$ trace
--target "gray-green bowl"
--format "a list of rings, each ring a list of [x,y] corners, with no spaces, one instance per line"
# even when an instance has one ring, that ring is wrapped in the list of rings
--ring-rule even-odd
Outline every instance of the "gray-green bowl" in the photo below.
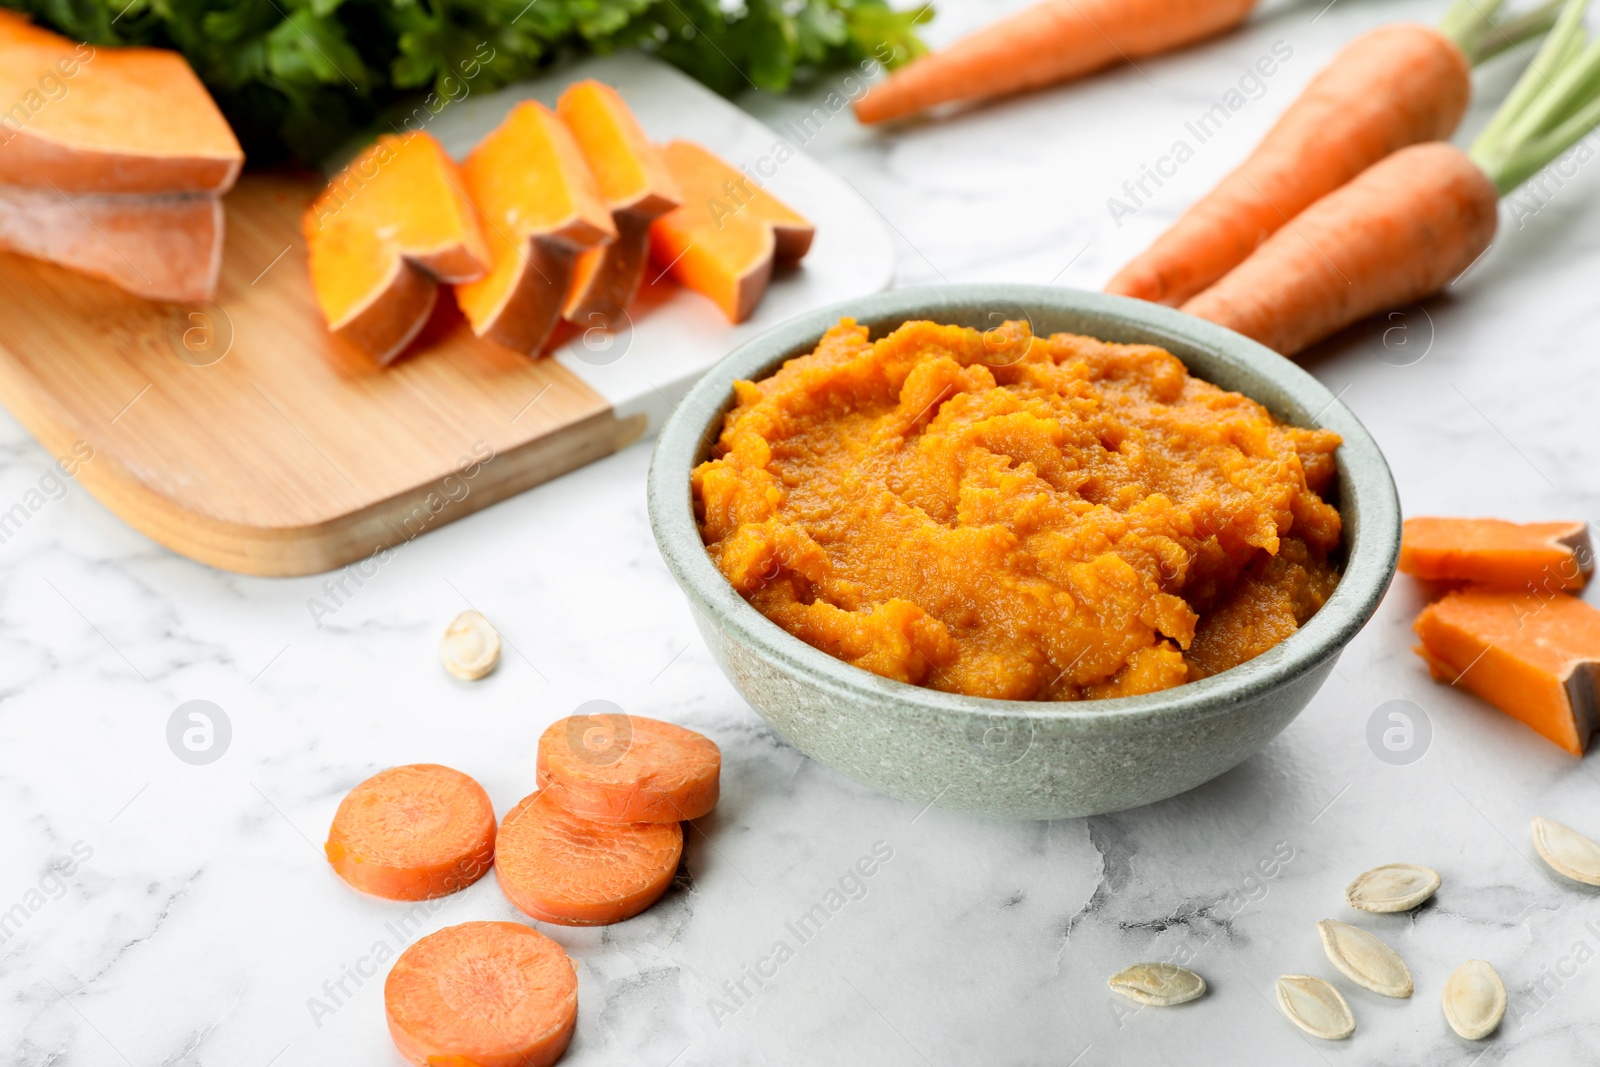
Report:
[[[812,758],[900,799],[993,816],[1031,818],[1071,817],[1116,811],[1164,799],[1206,782],[1256,753],[1304,708],[1326,679],[1343,648],[1372,615],[1394,574],[1400,537],[1399,503],[1387,465],[1371,436],[1335,396],[1294,363],[1235,333],[1165,307],[1119,297],[1064,289],[1005,285],[950,285],[891,291],[800,316],[744,344],[706,374],[663,428],[650,467],[648,494],[651,525],[666,563],[692,605],[696,622],[720,665],[740,693],[783,737]],[[1256,659],[1209,678],[1145,696],[1072,703],[1004,701],[948,694],[891,681],[837,660],[783,631],[742,600],[711,562],[698,533],[691,502],[690,471],[706,457],[732,399],[732,382],[760,378],[813,347],[827,327],[846,315],[870,327],[875,338],[911,318],[984,328],[1026,315],[1036,333],[1075,332],[1111,341],[1159,344],[1176,354],[1198,378],[1247,394],[1290,423],[1326,426],[1344,437],[1336,456],[1346,553],[1343,575],[1332,597],[1300,631]]]

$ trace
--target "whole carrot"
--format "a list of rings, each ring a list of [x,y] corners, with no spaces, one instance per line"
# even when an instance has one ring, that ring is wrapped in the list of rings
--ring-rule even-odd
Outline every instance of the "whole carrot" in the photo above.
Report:
[[[942,51],[920,57],[874,86],[853,105],[859,121],[870,124],[905,117],[942,104],[978,101],[1069,80],[1125,60],[1162,53],[1221,32],[1243,21],[1257,0],[1047,0],[967,36]]]
[[[1463,271],[1487,248],[1495,233],[1498,195],[1494,183],[1466,153],[1442,141],[1401,148],[1303,211],[1215,285],[1182,305],[1184,311],[1238,331],[1288,356],[1374,312],[1414,301],[1440,290]]]
[[[1214,189],[1185,212],[1151,247],[1123,267],[1105,288],[1109,292],[1177,306],[1222,277],[1307,206],[1341,186],[1384,157],[1404,146],[1450,137],[1465,111],[1471,95],[1470,66],[1460,46],[1436,29],[1418,24],[1395,24],[1369,32],[1347,45],[1283,114],[1252,154]]]
[[[1568,0],[1536,57],[1468,154],[1442,141],[1412,145],[1383,158],[1348,183],[1314,202],[1208,289],[1183,304],[1183,310],[1241,332],[1289,356],[1374,312],[1412,302],[1438,291],[1469,267],[1488,247],[1496,231],[1497,200],[1600,126],[1600,41],[1589,41],[1583,18],[1588,0]]]

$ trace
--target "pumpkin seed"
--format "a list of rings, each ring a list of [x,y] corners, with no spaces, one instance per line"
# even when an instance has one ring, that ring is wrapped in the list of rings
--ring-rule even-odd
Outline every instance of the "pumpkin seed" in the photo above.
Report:
[[[1345,892],[1346,899],[1351,907],[1375,913],[1392,913],[1410,910],[1419,906],[1431,897],[1441,885],[1441,877],[1434,870],[1417,865],[1397,863],[1377,867],[1363,873],[1350,883]]]
[[[1382,995],[1397,998],[1407,998],[1413,994],[1413,982],[1409,970],[1397,953],[1373,934],[1354,926],[1333,920],[1324,920],[1318,923],[1318,929],[1328,958],[1344,975],[1365,988]]]
[[[1482,960],[1469,960],[1453,972],[1443,987],[1442,1004],[1446,1020],[1456,1033],[1467,1040],[1477,1040],[1487,1037],[1500,1025],[1507,1007],[1507,995],[1504,985],[1492,965]]]
[[[499,662],[502,642],[497,632],[480,612],[469,610],[458,615],[447,627],[440,648],[441,661],[446,669],[453,675],[464,680],[478,680],[489,674]]]
[[[1543,817],[1535,817],[1530,827],[1534,846],[1541,857],[1554,871],[1570,879],[1589,885],[1600,886],[1600,845],[1570,828]]]
[[[1318,977],[1301,975],[1285,975],[1279,977],[1276,984],[1276,993],[1280,1008],[1290,1021],[1311,1036],[1329,1040],[1341,1040],[1349,1037],[1355,1031],[1355,1020],[1348,1005],[1340,993],[1330,983]]]
[[[1168,963],[1139,963],[1120,971],[1107,981],[1111,989],[1140,1003],[1155,1006],[1173,1006],[1197,999],[1207,991],[1206,982],[1201,976],[1187,969]]]

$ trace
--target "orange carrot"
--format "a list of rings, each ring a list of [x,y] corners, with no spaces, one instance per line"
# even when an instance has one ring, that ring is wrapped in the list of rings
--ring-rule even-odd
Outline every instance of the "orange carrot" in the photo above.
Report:
[[[1450,594],[1424,610],[1414,626],[1423,643],[1416,651],[1426,660],[1435,679],[1473,692],[1577,756],[1583,756],[1597,725],[1597,697],[1600,693],[1600,611],[1563,592],[1540,596],[1517,591],[1471,588]]]
[[[1238,331],[1288,356],[1376,311],[1409,303],[1438,291],[1471,265],[1488,246],[1495,232],[1498,194],[1494,183],[1467,154],[1442,141],[1406,147],[1373,165],[1349,183],[1317,201],[1210,288],[1187,302],[1182,310]]]
[[[435,764],[416,764],[385,770],[357,785],[338,806],[324,850],[336,873],[356,889],[394,900],[423,900],[452,893],[482,878],[493,862],[496,832],[493,808],[486,793],[476,781],[461,772]]]
[[[1214,35],[1243,21],[1257,0],[1047,0],[957,41],[947,49],[917,59],[875,85],[853,105],[859,122],[874,123],[906,117],[941,104],[978,101],[1062,82],[1126,60],[1161,53]]]
[[[606,925],[628,919],[652,905],[671,885],[681,855],[683,835],[680,823],[601,823],[574,814],[559,806],[544,790],[526,797],[508,813],[502,824],[497,844],[496,867],[500,887],[514,906],[535,919],[570,926]]]
[[[444,928],[419,940],[399,956],[385,981],[384,998],[390,1034],[405,1060],[423,1067],[547,1067],[561,1058],[572,1037],[577,1015],[577,980],[573,962],[556,942],[521,923],[476,921]]]
[[[1193,206],[1148,249],[1126,265],[1105,288],[1109,292],[1176,306],[1208,287],[1248,257],[1265,240],[1318,199],[1338,189],[1379,160],[1407,145],[1449,138],[1462,117],[1471,96],[1470,66],[1460,47],[1438,30],[1419,24],[1397,24],[1373,30],[1350,43],[1310,83],[1243,163]]]
[[[1405,520],[1399,564],[1400,571],[1426,580],[1474,582],[1489,585],[1539,590],[1581,590],[1593,570],[1593,555],[1587,523],[1581,521],[1520,524],[1494,519],[1418,517]]]
[[[559,806],[586,818],[607,822],[674,822],[702,817],[713,809],[719,796],[720,751],[717,745],[699,733],[669,723],[638,716],[581,716],[560,719],[544,732],[538,744],[538,784]]]

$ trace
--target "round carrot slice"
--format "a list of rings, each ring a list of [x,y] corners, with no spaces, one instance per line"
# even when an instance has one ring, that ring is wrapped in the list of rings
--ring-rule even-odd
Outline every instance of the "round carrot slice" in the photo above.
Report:
[[[418,764],[387,769],[359,784],[344,798],[336,812],[324,850],[336,873],[357,889],[393,900],[422,900],[449,894],[472,884],[486,873],[493,861],[496,828],[492,804],[482,787],[473,778],[442,765]]]
[[[629,716],[613,705],[602,705],[613,710],[569,716],[554,723],[542,734],[538,747],[538,782],[563,808],[595,820],[614,822],[677,822],[700,817],[710,812],[719,799],[720,751],[716,744],[701,734],[673,724],[639,716]]]
[[[572,961],[557,943],[521,923],[477,921],[448,927],[420,939],[399,956],[386,979],[384,993],[388,1025],[395,1044],[409,1062],[427,1067],[458,1064],[480,1067],[546,1067],[560,1059],[571,1039],[577,1015],[577,979]]]
[[[682,827],[676,823],[601,823],[567,811],[545,790],[528,796],[510,811],[501,825],[496,854],[497,879],[506,896],[517,908],[536,919],[569,926],[603,925],[629,919],[654,903],[671,884],[682,852]]]

